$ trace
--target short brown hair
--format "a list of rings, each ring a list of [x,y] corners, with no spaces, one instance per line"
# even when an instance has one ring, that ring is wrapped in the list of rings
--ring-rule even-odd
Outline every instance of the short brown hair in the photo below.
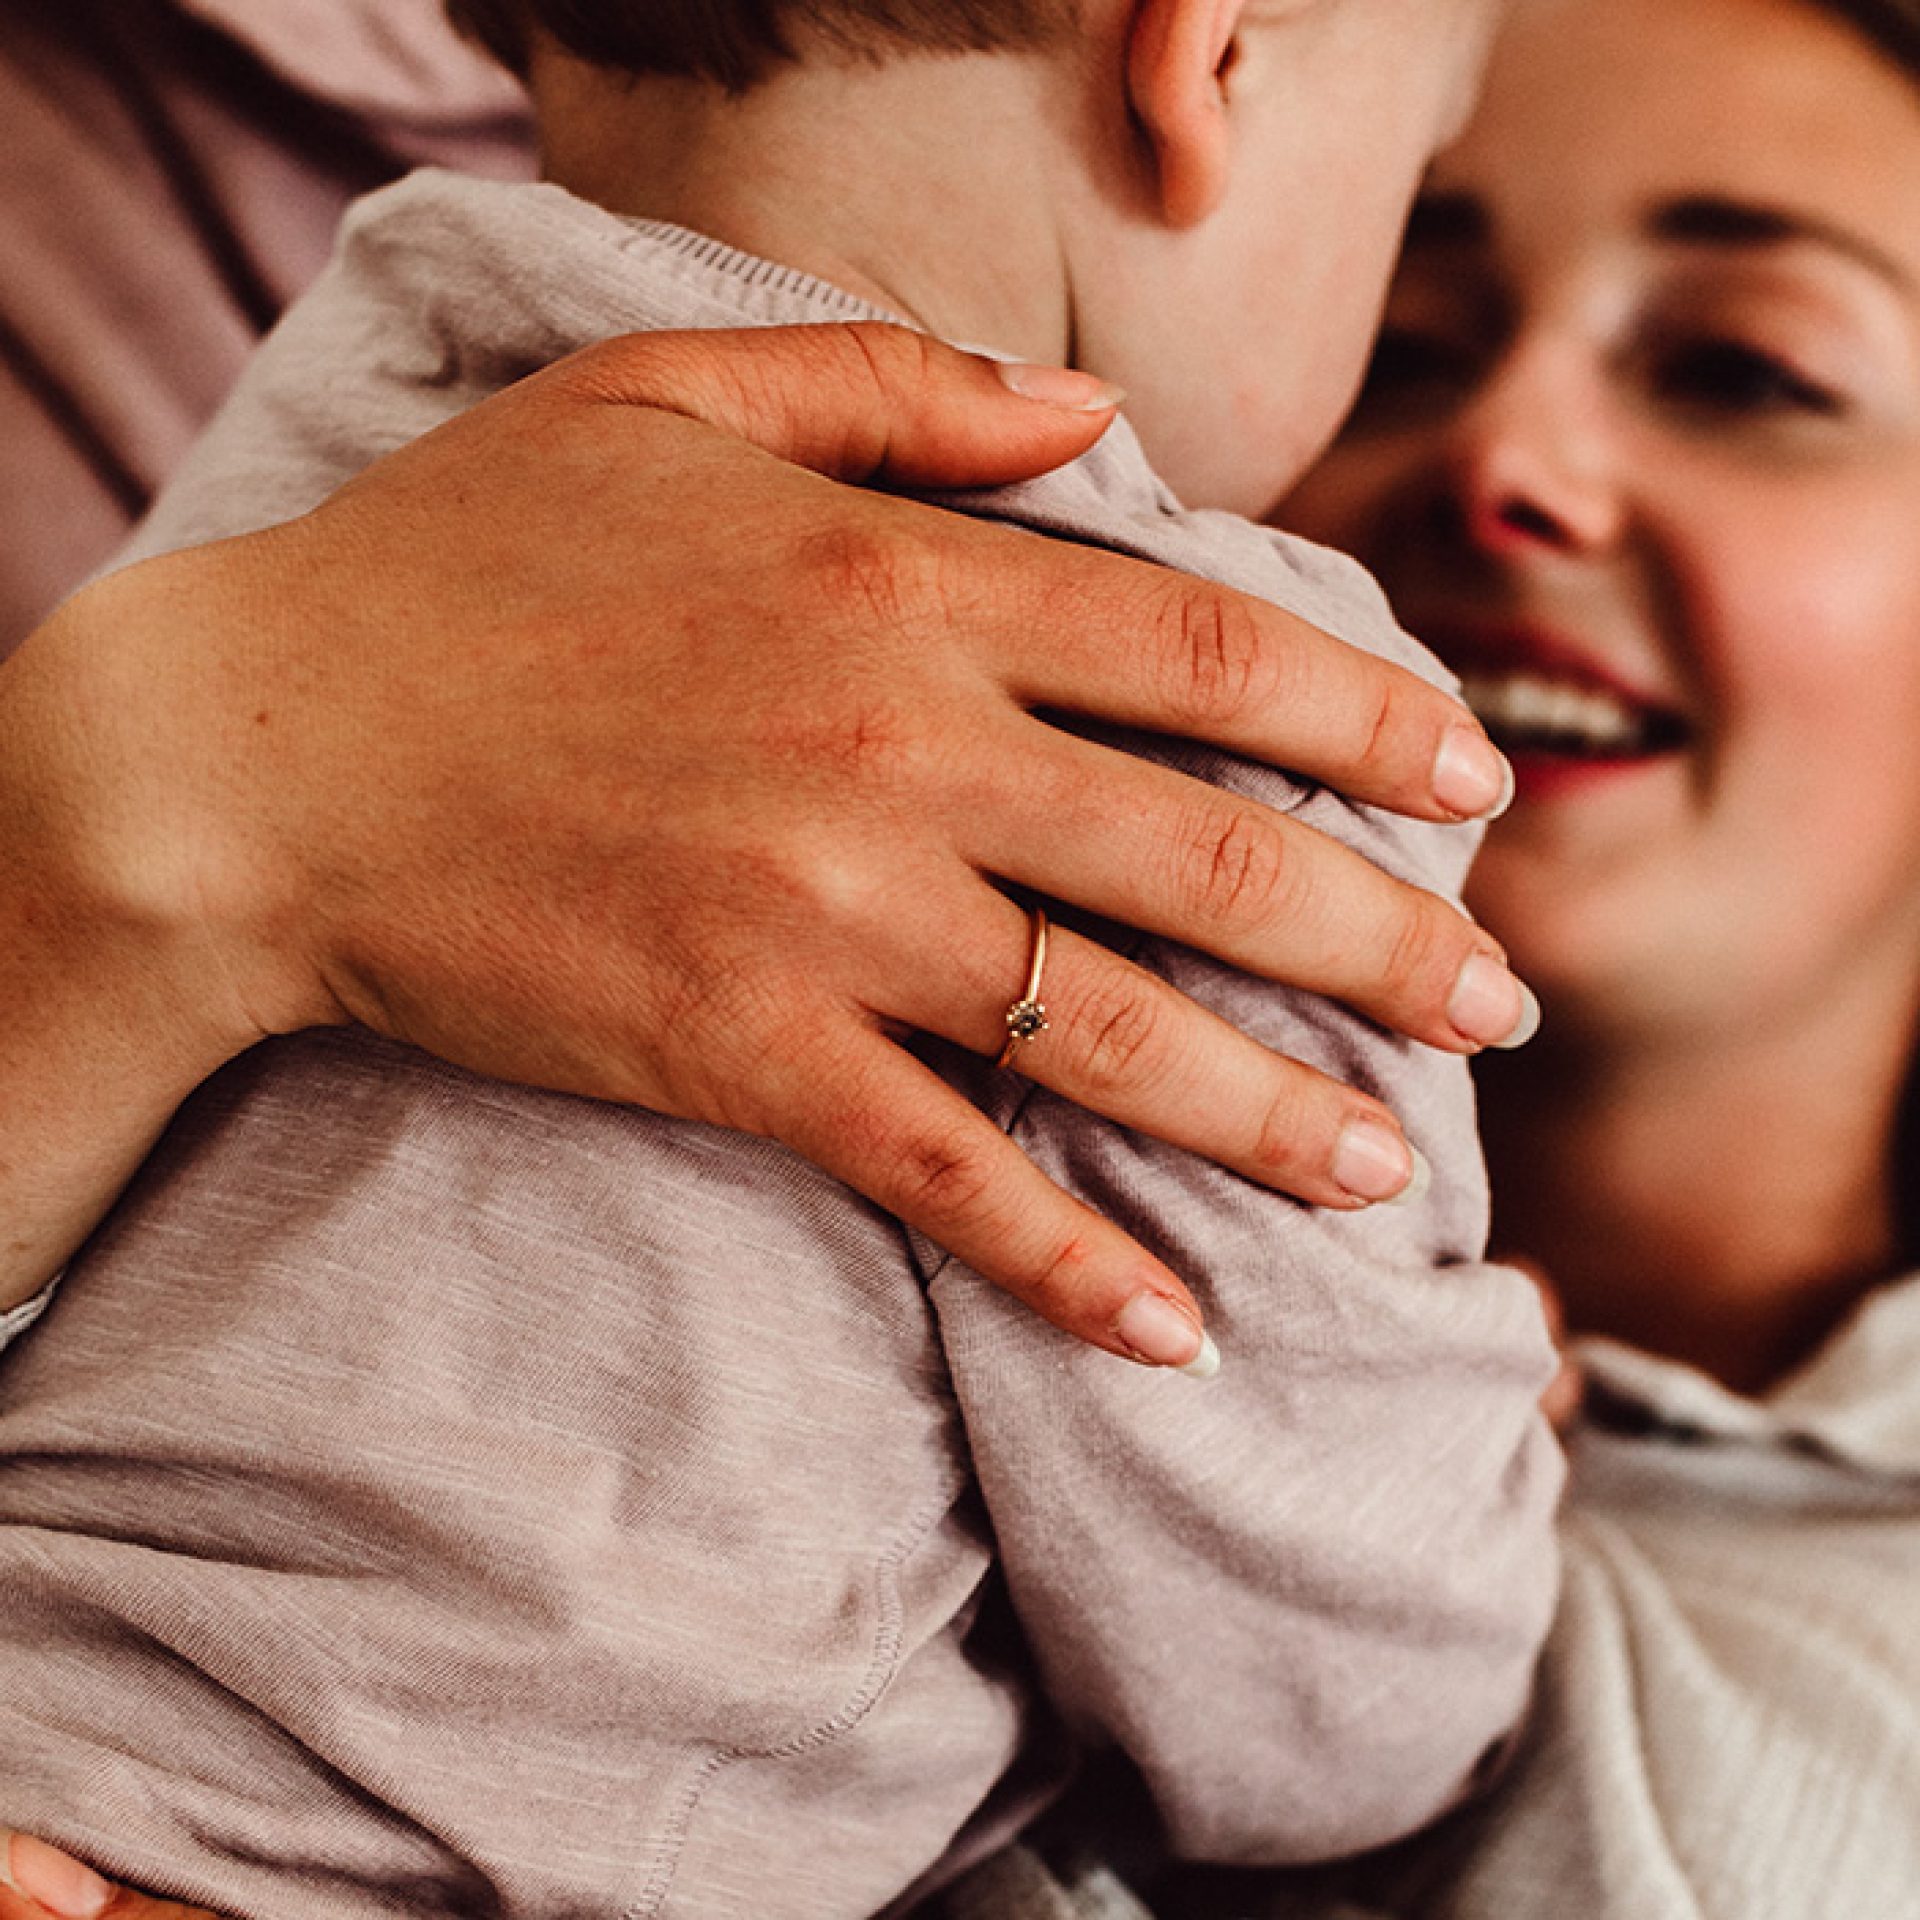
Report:
[[[1056,37],[1075,16],[1075,0],[448,0],[448,12],[456,25],[517,71],[524,70],[531,31],[543,31],[582,60],[631,72],[703,78],[737,92],[752,85],[777,64],[795,57],[798,43],[811,37],[854,55],[877,56],[889,48],[960,52],[1040,47]]]

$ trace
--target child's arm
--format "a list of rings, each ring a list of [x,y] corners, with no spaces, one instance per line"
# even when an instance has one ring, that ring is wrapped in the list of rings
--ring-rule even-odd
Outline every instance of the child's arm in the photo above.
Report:
[[[963,1268],[939,1269],[932,1292],[1014,1601],[1054,1697],[1083,1729],[1120,1744],[1145,1774],[1181,1852],[1224,1862],[1300,1861],[1373,1847],[1428,1822],[1472,1784],[1477,1765],[1519,1717],[1553,1602],[1559,1453],[1537,1401],[1555,1368],[1535,1289],[1519,1274],[1479,1264],[1486,1200],[1465,1064],[1406,1044],[1337,1009],[1258,987],[1188,953],[1148,949],[1141,957],[1269,1043],[1375,1091],[1400,1113],[1437,1172],[1433,1192],[1414,1205],[1355,1214],[1308,1210],[1029,1091],[1013,1130],[1049,1173],[1129,1227],[1196,1287],[1225,1360],[1211,1383],[1155,1376],[1082,1352],[1013,1313]]]

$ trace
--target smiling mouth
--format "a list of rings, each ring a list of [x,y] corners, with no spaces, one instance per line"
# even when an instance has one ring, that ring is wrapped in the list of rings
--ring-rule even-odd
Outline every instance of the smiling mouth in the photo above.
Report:
[[[1641,705],[1590,681],[1536,669],[1498,670],[1475,668],[1462,675],[1463,696],[1494,741],[1509,755],[1545,755],[1593,761],[1643,760],[1674,752],[1685,746],[1691,729],[1677,713]]]

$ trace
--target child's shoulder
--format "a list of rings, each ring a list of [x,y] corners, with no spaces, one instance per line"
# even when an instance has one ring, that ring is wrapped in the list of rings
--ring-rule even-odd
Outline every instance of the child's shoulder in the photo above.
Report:
[[[1435,656],[1400,627],[1381,587],[1360,563],[1341,553],[1229,512],[1185,507],[1152,467],[1125,418],[1118,420],[1097,446],[1070,466],[1036,480],[959,498],[967,509],[1071,539],[1097,544],[1219,583],[1278,607],[1355,646],[1403,666],[1431,683],[1452,690],[1457,682]]]
[[[1400,627],[1380,586],[1357,560],[1229,512],[1185,508],[1152,468],[1130,426],[1121,419],[1085,457],[1056,472],[1008,487],[943,497],[943,504],[1053,537],[1103,548],[1208,580],[1269,604],[1354,647],[1392,662],[1450,692],[1459,684],[1433,654]],[[1455,898],[1481,835],[1479,826],[1424,823],[1355,804],[1272,766],[1189,742],[1129,733],[1115,743],[1304,820],[1400,878]]]

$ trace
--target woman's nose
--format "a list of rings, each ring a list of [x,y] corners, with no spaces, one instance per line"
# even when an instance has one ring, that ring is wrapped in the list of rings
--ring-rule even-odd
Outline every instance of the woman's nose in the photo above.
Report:
[[[1514,348],[1456,420],[1443,461],[1447,514],[1459,534],[1483,552],[1501,557],[1550,552],[1571,557],[1604,553],[1619,539],[1626,519],[1619,459],[1597,387],[1573,353],[1522,342]]]

